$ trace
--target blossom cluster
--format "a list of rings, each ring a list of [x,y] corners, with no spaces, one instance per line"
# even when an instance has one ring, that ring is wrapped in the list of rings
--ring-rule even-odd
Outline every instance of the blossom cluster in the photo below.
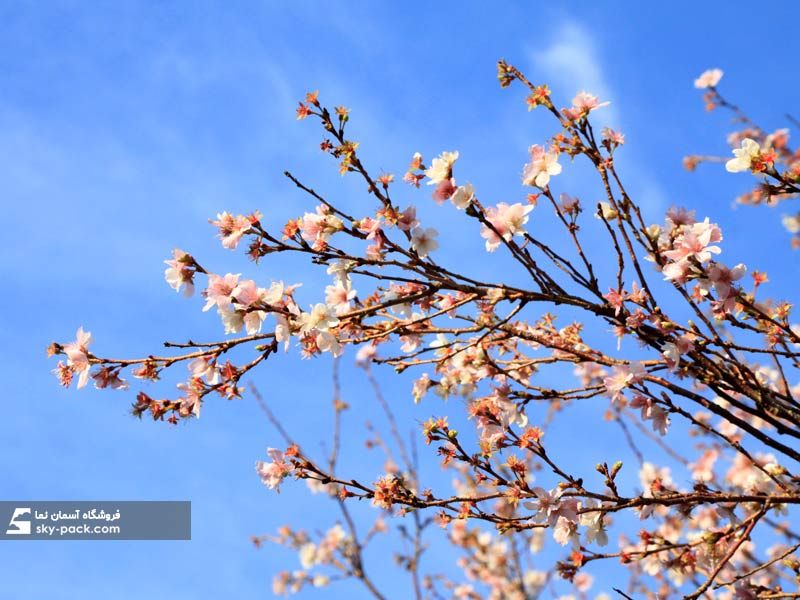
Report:
[[[339,173],[361,179],[372,202],[359,203],[357,214],[287,173],[287,177],[309,200],[307,211],[272,226],[273,215],[220,213],[211,221],[225,250],[244,250],[253,262],[285,253],[306,257],[325,272],[324,294],[281,281],[248,279],[237,272],[212,272],[190,253],[175,248],[163,275],[169,287],[190,297],[199,288],[203,312],[211,312],[222,337],[213,343],[167,342],[166,354],[119,360],[95,354],[92,336],[81,327],[72,343],[52,343],[49,353],[63,357],[54,370],[61,384],[126,390],[125,373],[150,386],[180,362],[185,366],[175,397],[159,399],[139,390],[132,413],[174,423],[200,417],[202,405],[213,397],[240,398],[246,378],[278,352],[296,352],[303,358],[352,356],[371,382],[382,366],[415,373],[409,400],[427,406],[463,407],[462,414],[432,417],[422,424],[422,439],[452,479],[452,490],[438,484],[425,487],[414,453],[398,430],[391,402],[373,390],[393,434],[390,443],[371,430],[366,447],[386,452],[382,473],[340,474],[341,420],[349,405],[335,393],[332,451],[321,460],[293,440],[260,397],[256,397],[287,443],[256,463],[256,473],[266,487],[276,491],[298,479],[337,504],[342,518],[326,531],[312,535],[289,527],[255,542],[272,541],[296,551],[301,568],[277,574],[272,588],[279,595],[354,577],[376,598],[386,597],[364,566],[370,540],[396,518],[404,547],[395,560],[410,575],[417,597],[521,599],[535,596],[556,579],[581,598],[594,589],[593,563],[611,558],[630,569],[629,593],[650,597],[700,597],[714,589],[720,598],[777,598],[800,565],[787,559],[797,534],[783,521],[800,501],[800,478],[789,470],[800,460],[800,328],[792,320],[792,302],[764,298],[767,274],[723,259],[723,230],[713,218],[674,206],[655,224],[627,190],[615,161],[626,135],[608,127],[595,136],[591,114],[609,103],[584,90],[559,109],[548,86],[531,83],[520,70],[501,60],[497,74],[503,88],[517,81],[527,88],[526,106],[551,114],[558,129],[547,139],[534,140],[510,172],[519,186],[518,196],[493,197],[462,178],[459,151],[442,151],[427,164],[421,152],[414,153],[397,191],[393,173],[372,174],[362,160],[360,144],[349,137],[350,111],[345,107],[326,108],[315,91],[298,104],[297,119],[318,119],[324,132],[320,150],[337,161]],[[724,164],[729,173],[749,172],[764,180],[759,190],[784,200],[796,195],[800,169],[783,131],[767,135],[750,122],[732,138],[735,154]],[[594,471],[582,472],[560,453],[550,427],[576,413],[587,414],[596,406],[631,453],[591,446]],[[489,276],[473,274],[467,261],[454,261],[438,231],[406,199],[427,189],[421,201],[459,221],[493,267]],[[460,580],[424,569],[423,561],[434,524],[459,554]],[[602,196],[589,202],[565,190],[568,159],[585,161],[596,173]],[[717,91],[723,72],[710,70],[695,81],[710,103],[735,110]],[[369,533],[360,536],[350,512],[355,505],[379,515]],[[617,525],[617,514],[634,514],[640,531]],[[787,215],[783,223],[796,234],[800,220]],[[520,549],[535,556],[536,566],[520,559]],[[589,444],[599,423],[586,424]]]

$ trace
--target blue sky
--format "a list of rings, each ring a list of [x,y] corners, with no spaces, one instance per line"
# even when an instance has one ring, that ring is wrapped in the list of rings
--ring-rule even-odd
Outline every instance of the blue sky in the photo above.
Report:
[[[322,100],[352,108],[352,130],[368,166],[401,174],[414,150],[430,156],[453,148],[461,151],[459,166],[487,199],[520,198],[519,174],[528,144],[544,141],[554,125],[542,114],[525,112],[521,93],[498,88],[494,62],[504,56],[535,80],[549,83],[564,105],[582,87],[612,101],[600,119],[625,131],[624,165],[629,186],[652,222],[672,203],[685,203],[723,226],[727,259],[768,271],[774,296],[790,298],[795,283],[777,273],[797,273],[798,259],[779,223],[780,210],[731,208],[732,199],[747,188],[747,175],[732,176],[711,165],[686,174],[679,161],[688,153],[726,153],[727,116],[705,113],[692,81],[703,70],[716,65],[726,71],[722,90],[768,127],[786,126],[782,113],[795,109],[798,87],[785,77],[800,49],[796,35],[747,41],[745,18],[759,18],[766,29],[797,18],[799,12],[787,2],[722,10],[703,3],[613,3],[614,9],[577,1],[559,8],[530,3],[439,3],[433,6],[370,2],[328,3],[144,3],[0,2],[0,173],[5,226],[0,274],[9,287],[1,299],[6,413],[5,451],[0,456],[3,499],[190,499],[194,505],[193,542],[19,542],[0,544],[0,596],[18,598],[265,597],[275,570],[300,568],[295,555],[271,546],[255,552],[247,539],[291,520],[325,528],[335,519],[329,504],[288,483],[279,497],[265,489],[253,472],[253,462],[279,441],[252,400],[209,402],[200,421],[175,428],[132,419],[127,413],[132,394],[59,389],[43,350],[52,339],[69,341],[80,324],[94,332],[97,353],[146,355],[163,341],[218,335],[219,323],[195,301],[181,299],[162,282],[163,262],[175,245],[194,253],[203,264],[264,279],[306,281],[307,302],[325,286],[324,275],[295,260],[266,260],[258,269],[220,247],[206,221],[218,211],[247,212],[259,208],[273,228],[312,207],[281,175],[285,168],[351,207],[366,201],[361,184],[340,176],[318,149],[319,129],[294,120],[295,102],[309,89],[320,89]],[[290,353],[259,370],[254,380],[297,438],[313,449],[330,434],[330,361],[303,361]],[[442,230],[442,261],[468,258],[473,273],[496,271],[496,261],[463,237],[453,214],[408,191],[426,221]],[[365,418],[382,423],[373,401],[363,399],[364,379],[345,356],[343,397],[361,407],[348,426],[359,433]],[[385,391],[408,424],[445,411],[434,399],[410,407],[408,380],[395,381],[389,373]],[[368,478],[379,474],[380,460],[352,447],[343,460]],[[589,198],[595,193],[578,171],[565,164],[561,190]],[[568,437],[577,422],[564,425],[564,442],[577,462],[596,463]],[[341,585],[317,597],[362,597],[362,590]],[[435,552],[432,562],[450,570],[454,556]],[[391,581],[392,573],[373,557],[379,582]],[[625,449],[609,437],[607,452]]]

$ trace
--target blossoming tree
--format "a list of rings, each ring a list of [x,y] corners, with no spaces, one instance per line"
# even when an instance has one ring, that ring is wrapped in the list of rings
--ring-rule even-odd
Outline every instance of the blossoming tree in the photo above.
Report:
[[[355,215],[287,172],[288,179],[307,195],[314,209],[274,230],[256,213],[235,216],[224,211],[213,221],[225,249],[244,248],[252,261],[280,253],[301,254],[331,277],[323,299],[303,297],[296,283],[261,282],[209,271],[200,258],[177,248],[167,262],[166,283],[190,297],[199,284],[205,311],[216,311],[225,335],[216,342],[164,342],[170,353],[127,359],[107,358],[89,348],[93,337],[81,328],[73,342],[51,344],[50,354],[64,356],[54,371],[63,385],[127,388],[126,373],[141,380],[157,381],[168,368],[183,366],[189,372],[173,398],[159,399],[139,390],[132,413],[171,423],[199,416],[205,401],[254,394],[281,435],[255,468],[267,488],[304,483],[331,496],[340,509],[340,522],[318,536],[289,525],[254,542],[273,541],[298,551],[302,570],[277,574],[273,585],[278,594],[355,577],[373,597],[532,599],[557,580],[584,598],[592,586],[592,565],[607,560],[623,565],[629,577],[610,585],[620,597],[798,598],[800,531],[790,525],[800,499],[800,481],[794,472],[800,460],[800,329],[792,326],[790,302],[756,297],[767,276],[723,261],[723,231],[708,217],[684,208],[670,208],[661,223],[650,223],[626,188],[614,159],[626,140],[621,132],[592,127],[592,113],[608,104],[580,91],[567,108],[558,109],[547,86],[532,84],[518,69],[500,60],[497,72],[502,88],[518,83],[527,90],[526,104],[553,119],[554,135],[530,147],[520,202],[487,200],[458,170],[459,152],[443,152],[428,162],[417,152],[400,183],[390,174],[372,174],[348,133],[349,110],[325,108],[314,91],[297,107],[297,118],[318,120],[325,134],[320,149],[338,161],[340,173],[362,179],[372,203]],[[245,379],[277,352],[299,352],[303,357],[342,356],[351,345],[391,423],[393,466],[375,481],[344,474],[337,461],[343,403],[337,399],[334,446],[329,457],[313,456],[291,437],[291,424],[280,423],[255,389],[245,393]],[[717,91],[722,72],[712,69],[695,81],[710,107],[730,108],[744,128],[731,135],[734,156],[726,161],[727,172],[752,172],[760,181],[742,203],[783,202],[800,193],[800,156],[790,149],[786,130],[767,134]],[[421,437],[455,480],[453,489],[423,487],[417,460],[399,434],[392,404],[382,396],[374,372],[415,372],[411,399],[461,397],[472,431],[457,431],[452,416],[433,416],[422,426]],[[523,277],[487,279],[437,260],[438,233],[395,197],[423,194],[423,184],[436,202],[460,213],[465,233],[481,236],[489,260],[503,252]],[[587,403],[604,407],[607,420],[617,422],[631,449],[627,456],[610,456],[601,448],[587,448],[597,463],[593,472],[575,472],[550,448],[548,426]],[[382,590],[364,564],[373,537],[387,532],[393,519],[404,544],[396,562],[410,574],[408,593]],[[595,171],[603,199],[591,206],[558,189],[570,162],[585,161]],[[460,579],[429,571],[425,563],[426,540],[438,534],[459,552]],[[547,244],[528,224],[533,215],[553,211],[561,242]],[[358,535],[350,510],[360,500],[376,510],[376,523],[366,535]],[[529,555],[549,545],[561,553],[556,565],[531,567]],[[631,432],[647,439],[657,451],[644,457]],[[611,345],[585,333],[592,327],[611,334]],[[689,169],[718,157],[688,156]],[[797,234],[799,217],[785,217],[786,228]],[[586,241],[589,232],[603,240],[602,251]],[[620,474],[639,470],[633,485]],[[666,460],[683,471],[679,476],[663,464]]]

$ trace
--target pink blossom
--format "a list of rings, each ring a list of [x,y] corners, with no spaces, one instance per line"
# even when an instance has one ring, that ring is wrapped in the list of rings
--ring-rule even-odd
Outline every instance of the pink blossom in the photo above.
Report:
[[[648,412],[648,417],[651,421],[653,430],[662,436],[666,435],[671,422],[670,418],[667,411],[658,406],[653,403]]]
[[[794,234],[800,233],[800,212],[796,215],[784,215],[782,218],[782,223],[788,232]]]
[[[194,291],[194,284],[193,279],[195,272],[191,267],[194,261],[190,255],[180,249],[176,248],[173,251],[173,258],[163,262],[169,266],[165,271],[165,279],[172,288],[178,291],[185,286],[184,294],[187,298],[192,295]]]
[[[422,342],[422,337],[418,335],[412,335],[404,335],[399,338],[402,343],[400,348],[402,351],[407,353],[412,352],[419,348]]]
[[[326,286],[326,304],[334,309],[336,315],[342,315],[346,313],[350,310],[352,300],[356,297],[357,293],[354,289],[339,282],[334,285]]]
[[[438,248],[439,244],[437,240],[438,234],[437,230],[433,228],[426,228],[418,227],[412,231],[411,238],[411,246],[421,259],[426,258],[430,253]]]
[[[56,368],[51,371],[58,379],[60,384],[64,387],[69,387],[72,381],[74,374],[74,372],[71,367],[66,364],[62,361],[58,361]]]
[[[587,115],[592,111],[610,104],[610,102],[599,102],[598,97],[585,91],[581,91],[573,98],[572,103],[573,109],[567,109],[570,118],[575,119]]]
[[[454,308],[457,303],[456,297],[451,294],[446,294],[438,304],[439,309],[447,312],[448,316],[455,317],[455,312]]]
[[[366,217],[361,220],[358,226],[358,230],[366,235],[366,239],[373,240],[378,237],[381,231],[381,223],[380,219],[373,219],[369,217]]]
[[[627,296],[624,290],[616,290],[612,288],[609,288],[609,291],[603,296],[614,309],[615,307],[615,316],[618,316],[624,305],[624,302]]]
[[[647,301],[648,295],[645,289],[639,286],[638,281],[633,281],[631,285],[631,291],[627,298],[632,302],[642,305]]]
[[[553,538],[560,545],[565,546],[570,543],[577,549],[580,541],[577,524],[563,517],[559,517],[553,529]]]
[[[405,173],[403,177],[403,181],[417,188],[421,187],[420,186],[420,181],[424,178],[424,174],[413,173],[409,171]]]
[[[713,468],[719,455],[719,450],[711,448],[706,450],[697,461],[688,465],[691,470],[694,480],[702,482],[710,482],[714,477],[714,473]]]
[[[209,385],[216,385],[221,381],[219,369],[215,361],[209,361],[207,357],[199,357],[188,363],[188,368],[193,378],[204,378]]]
[[[583,507],[584,511],[580,515],[580,524],[586,527],[585,532],[585,538],[587,543],[595,542],[600,546],[605,546],[608,542],[608,535],[606,529],[605,515],[600,511],[589,511],[588,509],[597,507],[598,503],[588,500]]]
[[[671,422],[668,413],[649,398],[640,394],[636,394],[632,400],[630,406],[635,409],[641,409],[641,419],[651,421],[653,430],[657,432],[661,435],[666,435],[668,429]]]
[[[759,145],[755,140],[748,138],[744,138],[741,142],[741,147],[733,150],[734,158],[727,161],[725,167],[728,172],[734,173],[752,170],[759,162],[759,158],[761,154],[761,149]]]
[[[214,274],[209,274],[208,279],[208,287],[202,292],[207,301],[202,311],[207,311],[215,306],[221,310],[226,310],[230,308],[231,302],[231,296],[238,283],[240,275],[228,273],[224,277]]]
[[[401,213],[397,223],[399,229],[403,231],[409,231],[419,225],[419,222],[416,217],[416,209],[414,206],[410,206]]]
[[[383,252],[385,244],[382,236],[375,239],[373,244],[372,244],[366,248],[365,254],[368,259],[375,261],[379,261],[383,259]]]
[[[722,301],[726,300],[735,294],[733,287],[733,283],[741,279],[745,274],[747,269],[745,265],[740,263],[731,269],[719,263],[713,263],[707,270],[707,278],[701,280],[701,284],[707,289],[712,285],[718,298]]]
[[[256,470],[262,480],[263,484],[272,489],[279,491],[279,486],[282,481],[292,470],[292,466],[286,462],[286,455],[281,451],[274,448],[268,448],[267,452],[272,462],[256,461]]]
[[[300,315],[299,320],[302,332],[306,333],[314,330],[319,331],[326,331],[330,328],[339,324],[339,320],[336,316],[334,310],[321,302],[311,307],[311,311],[304,312]]]
[[[694,87],[700,89],[716,87],[723,75],[723,71],[717,68],[704,71],[694,82]]]
[[[486,241],[486,250],[492,252],[498,248],[503,238],[509,242],[514,235],[524,235],[526,231],[523,226],[528,223],[528,215],[533,209],[533,205],[525,205],[518,203],[511,205],[500,203],[495,207],[486,208],[486,220],[491,224],[494,230],[486,225],[482,226],[481,235]]]
[[[670,280],[680,284],[685,283],[689,278],[691,268],[691,264],[687,261],[680,261],[667,264],[663,267],[662,272],[665,280]]]
[[[565,193],[561,193],[559,197],[562,209],[565,213],[570,214],[576,214],[581,211],[581,207],[580,200],[576,197],[571,196]]]
[[[466,185],[458,187],[449,199],[458,210],[464,209],[472,203],[475,194],[474,187],[469,182]]]
[[[202,402],[198,388],[199,387],[192,382],[182,383],[177,384],[177,388],[185,393],[181,400],[180,409],[183,414],[187,415],[192,414],[199,419]]]
[[[676,339],[674,342],[667,342],[662,348],[662,354],[664,357],[670,370],[676,369],[680,361],[680,357],[684,354],[693,350],[694,348],[694,343],[692,338],[689,335],[685,334]]]
[[[427,373],[414,381],[412,388],[412,394],[415,404],[418,404],[430,388],[432,384],[430,377]]]
[[[560,517],[569,522],[577,523],[578,519],[578,501],[574,498],[565,498],[562,500],[562,492],[558,488],[548,491],[541,487],[536,487],[532,490],[537,499],[523,503],[525,507],[536,512],[534,519],[539,522],[545,522],[552,526]]]
[[[602,138],[607,142],[614,145],[623,145],[625,141],[625,137],[622,133],[612,129],[606,126],[602,131]]]
[[[592,576],[588,573],[581,571],[573,578],[573,583],[578,591],[583,593],[588,592],[592,585],[594,580]]]
[[[338,217],[331,213],[329,207],[323,204],[316,207],[316,213],[305,213],[302,219],[300,227],[302,236],[304,240],[311,242],[316,246],[327,243],[328,239],[335,233],[342,230],[344,226],[343,222]]]
[[[678,261],[693,257],[700,263],[710,260],[712,254],[719,254],[722,250],[717,246],[709,245],[722,240],[722,233],[717,225],[709,223],[708,217],[702,222],[685,226],[673,245],[674,249],[664,252],[665,256],[671,260]]]
[[[287,352],[291,341],[291,328],[288,319],[285,315],[276,312],[275,316],[276,324],[274,333],[275,339],[279,344],[283,343],[285,352],[286,350]]]
[[[690,225],[696,223],[695,215],[696,211],[687,209],[684,207],[676,207],[674,206],[667,210],[666,217],[667,222],[670,226],[668,231],[672,231],[673,229],[682,225]]]
[[[327,268],[326,273],[333,276],[336,283],[341,283],[344,285],[349,285],[350,280],[349,271],[356,266],[355,261],[340,259],[331,263]]]
[[[604,385],[607,392],[616,403],[623,399],[622,390],[630,386],[641,382],[646,374],[644,366],[641,362],[613,366],[612,374],[604,378]]]
[[[500,222],[487,215],[487,220],[491,223],[492,227],[482,226],[481,232],[481,236],[486,240],[485,247],[488,252],[494,252],[500,245],[507,233]],[[507,235],[508,239],[510,239],[511,235]]]
[[[119,377],[119,368],[101,367],[94,372],[91,376],[95,383],[95,388],[100,389],[110,388],[115,389],[128,389],[128,383]]]
[[[235,249],[243,235],[252,229],[253,224],[250,218],[242,215],[234,216],[227,212],[218,213],[216,221],[210,221],[211,224],[219,228],[219,236],[222,241],[223,248],[231,249]]]
[[[428,185],[437,185],[446,180],[449,180],[452,176],[452,168],[459,156],[458,151],[452,152],[442,152],[438,157],[433,159],[429,168],[425,171],[425,175],[429,178]]]
[[[88,348],[92,342],[92,337],[90,332],[85,332],[82,327],[79,327],[76,333],[76,340],[64,346],[64,351],[67,356],[67,364],[74,372],[79,374],[78,385],[79,389],[84,387],[88,383],[90,365],[88,355]]]
[[[280,304],[284,290],[283,283],[273,283],[269,289],[258,287],[253,280],[243,280],[238,282],[228,296],[229,302],[218,307],[218,311],[221,317],[227,333],[236,333],[244,326],[249,335],[254,335],[260,331],[267,314],[263,307]]]
[[[329,331],[325,330],[319,330],[316,335],[315,342],[320,351],[325,352],[330,352],[333,357],[341,356],[344,350],[343,347],[335,335]]]
[[[537,500],[524,503],[525,507],[536,512],[536,518],[540,521],[548,522],[549,523],[557,518],[556,514],[559,506],[559,499],[562,493],[557,490],[548,491],[540,487],[536,487],[532,490]]]
[[[455,194],[457,187],[454,179],[450,178],[451,179],[445,179],[438,183],[433,193],[433,199],[439,204],[441,204]]]
[[[377,354],[377,348],[372,344],[368,344],[361,347],[358,351],[356,355],[356,364],[360,366],[366,365],[373,361]]]
[[[670,469],[667,467],[657,467],[649,462],[644,462],[639,473],[640,482],[643,489],[645,497],[653,497],[653,491],[657,489],[670,488],[673,484],[670,474]]]
[[[241,321],[241,325],[237,326],[231,331],[226,331],[229,333],[233,333],[238,332],[243,325],[248,335],[254,335],[260,332],[264,321],[267,315],[267,311],[257,310],[253,310],[249,308],[245,310],[236,310],[234,319],[238,322],[239,318]],[[263,291],[263,287],[258,289]]]
[[[551,176],[560,174],[562,170],[561,166],[558,162],[558,153],[546,151],[544,147],[537,145],[531,145],[529,150],[531,161],[525,165],[523,173],[523,184],[543,188],[547,186]]]
[[[230,295],[232,300],[239,306],[246,307],[259,303],[266,296],[266,289],[258,287],[254,280],[241,280],[232,291]]]

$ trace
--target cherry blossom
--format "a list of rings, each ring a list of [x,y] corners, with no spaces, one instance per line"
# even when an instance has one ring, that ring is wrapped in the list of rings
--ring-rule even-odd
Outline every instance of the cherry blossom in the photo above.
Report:
[[[273,283],[269,289],[261,288],[252,280],[243,280],[238,282],[236,286],[230,293],[231,304],[219,309],[220,314],[226,326],[226,333],[237,333],[243,326],[251,336],[260,331],[267,314],[265,310],[259,308],[279,303],[283,294],[283,285],[279,283]]]
[[[341,203],[344,192],[312,186],[287,171],[288,181],[304,193],[305,204],[273,227],[256,212],[244,217],[220,212],[214,222],[223,244],[251,266],[211,272],[193,255],[175,248],[163,274],[170,287],[187,294],[200,285],[203,312],[215,308],[219,318],[203,320],[217,333],[171,341],[137,358],[89,352],[91,335],[80,328],[73,342],[48,346],[61,384],[123,390],[137,383],[131,414],[160,423],[192,425],[209,403],[254,398],[289,448],[270,448],[255,469],[265,486],[277,490],[291,475],[298,490],[334,500],[335,520],[302,530],[288,525],[252,541],[276,543],[291,550],[299,568],[278,573],[272,583],[276,593],[309,592],[342,579],[354,579],[378,599],[409,593],[383,590],[383,578],[373,580],[370,565],[389,548],[419,597],[515,599],[538,597],[546,587],[562,597],[585,597],[608,559],[628,570],[630,593],[663,597],[778,598],[795,572],[796,535],[790,527],[799,503],[797,464],[800,330],[791,298],[773,297],[782,274],[757,266],[724,260],[721,202],[707,202],[708,217],[674,206],[661,217],[629,186],[615,153],[625,136],[608,128],[596,137],[593,111],[607,104],[582,91],[568,109],[558,111],[550,88],[500,60],[497,74],[502,87],[522,86],[521,104],[552,123],[546,142],[531,147],[522,182],[538,188],[502,202],[454,179],[457,151],[443,153],[428,166],[417,152],[403,177],[411,186],[396,189],[392,173],[373,170],[362,146],[349,135],[350,109],[323,104],[317,91],[307,93],[296,116],[321,124],[323,153],[365,197]],[[800,162],[787,130],[759,126],[716,89],[722,72],[710,71],[699,78],[706,107],[732,111],[736,128],[727,141],[737,148],[728,170],[759,173],[755,188],[743,193],[740,203],[778,205],[800,196]],[[253,385],[282,351],[331,369],[331,399],[314,397],[313,411],[331,415],[331,439],[318,440],[300,423],[283,422],[272,409],[304,393],[300,382],[292,397],[261,395]],[[483,267],[456,255],[427,259],[439,245],[437,228],[421,226],[412,197],[426,176],[441,207],[424,206],[425,215],[457,227],[494,253]],[[304,259],[322,278],[304,287],[264,278],[287,267],[280,258]],[[580,166],[582,203],[565,180],[563,191],[548,188],[563,153]],[[416,403],[414,420],[424,443],[418,451],[396,409],[405,401]],[[442,540],[458,555],[452,568],[440,570],[428,557]],[[385,424],[369,422],[363,441],[352,437],[374,401]],[[408,382],[386,394],[379,379],[396,371]],[[723,157],[692,156],[685,163],[700,174],[702,162],[723,162]],[[800,223],[787,211],[783,222],[800,244]],[[425,458],[444,469],[445,477],[431,477]],[[367,459],[346,463],[338,457],[355,452]],[[539,205],[535,228],[528,220]]]
[[[694,350],[694,341],[692,336],[684,334],[673,341],[665,343],[662,347],[662,353],[670,370],[675,370],[679,365],[682,355]]]
[[[700,284],[706,292],[713,286],[714,291],[717,295],[720,301],[724,301],[734,296],[733,283],[741,279],[746,272],[746,266],[740,263],[731,269],[719,263],[714,263],[707,268],[707,277],[700,280]]]
[[[210,221],[211,224],[219,228],[219,236],[222,242],[223,247],[230,249],[235,249],[244,235],[252,229],[254,223],[257,223],[260,217],[257,213],[251,217],[247,217],[242,215],[234,216],[227,212],[217,214],[217,220]]]
[[[673,484],[671,477],[671,470],[667,467],[658,467],[649,461],[642,464],[639,474],[640,483],[644,491],[645,497],[652,497],[654,492],[672,488]]]
[[[728,172],[734,173],[751,170],[755,161],[757,160],[761,152],[759,144],[754,139],[746,138],[741,141],[741,147],[733,150],[734,158],[727,161],[725,167]]]
[[[663,255],[672,260],[678,262],[693,258],[702,263],[710,260],[712,254],[718,254],[722,251],[718,246],[710,245],[722,240],[722,233],[717,225],[709,223],[709,219],[707,218],[702,222],[684,226],[673,244],[673,249],[665,251]]]
[[[292,467],[287,461],[287,457],[285,453],[275,448],[268,448],[267,453],[270,458],[271,462],[256,461],[256,471],[261,478],[264,485],[277,491],[283,479],[292,472]]]
[[[631,401],[630,407],[636,409],[641,409],[641,418],[646,421],[651,421],[653,430],[662,436],[666,435],[671,421],[666,411],[660,407],[651,399],[637,393]]]
[[[617,290],[610,288],[608,292],[603,296],[608,302],[615,310],[615,315],[619,315],[621,310],[624,306],[624,302],[628,295],[623,291]]]
[[[474,187],[469,183],[463,186],[459,186],[451,196],[450,199],[455,207],[460,210],[464,209],[469,206],[473,199],[475,194]]]
[[[179,292],[182,287],[184,288],[184,295],[187,297],[192,296],[194,292],[194,277],[195,271],[192,267],[194,262],[191,256],[187,253],[177,248],[173,249],[173,258],[164,262],[169,266],[165,271],[165,278],[167,283],[174,289]]]
[[[436,187],[433,193],[434,200],[439,204],[443,203],[457,192],[457,187],[454,179],[451,178],[442,180]]]
[[[562,168],[558,161],[558,154],[552,151],[548,151],[540,145],[531,145],[529,150],[531,161],[525,165],[523,172],[523,184],[543,188],[549,184],[550,177],[561,173]]]
[[[348,273],[356,266],[356,262],[351,260],[344,259],[340,259],[331,263],[327,268],[326,273],[333,276],[336,283],[340,283],[345,286],[349,285],[349,277]]]
[[[520,203],[510,204],[500,202],[497,206],[486,210],[486,219],[491,226],[483,225],[481,235],[486,241],[485,245],[488,252],[494,252],[501,244],[501,240],[510,241],[514,235],[525,235],[524,227],[528,221],[528,216],[534,207],[530,205],[525,206]]]
[[[438,185],[451,179],[452,173],[452,167],[459,157],[459,152],[442,152],[438,157],[433,159],[429,168],[425,172],[425,176],[429,179],[427,185]]]
[[[610,104],[608,101],[600,103],[598,97],[585,91],[581,91],[572,99],[572,107],[564,110],[564,114],[569,118],[573,120],[577,120],[586,116],[592,111]]]
[[[626,388],[640,382],[646,374],[646,370],[641,362],[636,363],[613,366],[611,375],[604,378],[603,384],[610,397],[616,402],[622,401],[623,396],[622,391]]]
[[[605,127],[601,132],[603,140],[608,143],[615,146],[622,146],[625,142],[625,137],[622,133],[608,127]]]
[[[188,368],[193,378],[204,378],[209,385],[215,385],[221,382],[221,378],[219,368],[214,362],[205,357],[199,357],[188,363]]]
[[[800,233],[800,212],[796,215],[784,216],[782,219],[783,226],[792,234]]]
[[[317,245],[326,243],[332,235],[343,229],[343,223],[340,218],[330,213],[330,209],[325,205],[319,205],[314,213],[305,213],[302,219],[300,227],[303,239]]]
[[[300,325],[300,330],[305,333],[313,331],[326,331],[339,324],[339,320],[336,315],[335,310],[323,303],[317,303],[311,307],[311,310],[301,313],[298,320]]]
[[[342,315],[349,311],[351,305],[351,301],[356,297],[357,293],[356,291],[340,281],[338,281],[335,285],[327,286],[325,290],[326,292],[326,305],[332,307],[337,315]]]
[[[356,364],[363,366],[371,362],[376,358],[377,354],[377,348],[372,344],[362,346],[356,354]]]
[[[698,460],[688,466],[691,468],[692,476],[696,481],[705,482],[711,482],[715,477],[713,468],[719,456],[719,450],[712,448],[705,451]]]
[[[398,219],[398,227],[403,231],[411,231],[420,224],[416,217],[416,207],[410,206],[401,213]]]
[[[91,376],[94,381],[95,388],[100,389],[109,388],[119,390],[125,390],[129,387],[127,382],[123,379],[119,377],[119,370],[106,367],[101,367],[93,372]]]
[[[84,331],[83,327],[79,327],[76,333],[76,340],[63,346],[67,359],[67,365],[73,373],[77,373],[79,377],[77,387],[82,388],[88,383],[90,364],[88,356],[88,349],[93,340],[92,336],[90,332]]]
[[[207,311],[216,306],[218,310],[229,310],[232,302],[232,295],[239,283],[240,274],[233,274],[229,273],[224,276],[213,274],[208,275],[208,287],[202,292],[207,301],[202,311]]]
[[[717,86],[723,75],[723,71],[717,68],[704,71],[694,82],[694,87],[700,89],[713,87]]]
[[[440,246],[436,238],[438,237],[438,231],[433,228],[426,228],[418,227],[411,232],[411,245],[415,252],[423,259]]]

